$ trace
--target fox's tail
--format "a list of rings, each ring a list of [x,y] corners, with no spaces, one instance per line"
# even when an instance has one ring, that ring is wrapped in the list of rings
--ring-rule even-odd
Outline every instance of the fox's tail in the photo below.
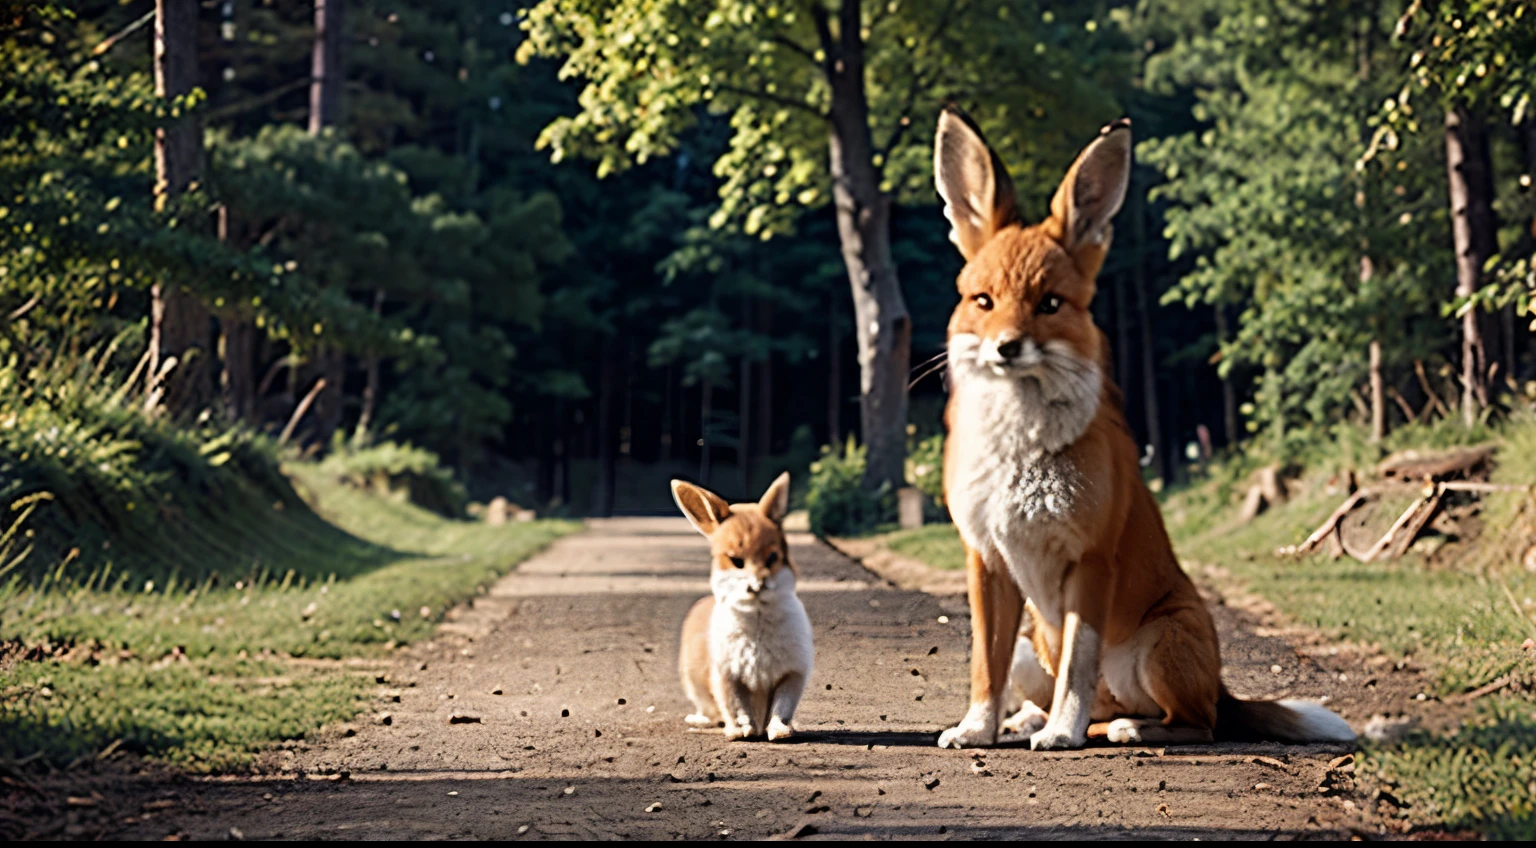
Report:
[[[1253,701],[1237,699],[1222,687],[1217,706],[1217,721],[1214,734],[1217,739],[1233,741],[1280,741],[1294,743],[1325,742],[1349,742],[1356,740],[1356,735],[1341,717],[1319,704],[1301,700]]]

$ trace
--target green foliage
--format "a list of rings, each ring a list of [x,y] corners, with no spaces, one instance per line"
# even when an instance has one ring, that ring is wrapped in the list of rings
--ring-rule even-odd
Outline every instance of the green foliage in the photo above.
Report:
[[[450,470],[442,466],[437,455],[429,451],[406,444],[391,442],[362,446],[341,443],[338,433],[338,442],[318,467],[322,471],[350,485],[371,490],[378,494],[398,496],[419,507],[450,518],[462,517],[468,501],[467,492]]]
[[[312,514],[278,472],[273,448],[263,439],[242,431],[177,427],[163,418],[147,418],[131,385],[114,385],[102,371],[111,358],[111,347],[97,354],[75,358],[59,356],[24,365],[14,354],[0,370],[0,501],[15,510],[20,503],[37,505],[24,533],[32,554],[20,563],[12,577],[34,585],[83,582],[109,586],[191,584],[222,578],[248,577],[275,569],[281,561],[300,558],[309,545],[351,551],[348,572],[371,566],[379,551],[339,533]]]
[[[818,4],[805,7],[747,0],[705,5],[685,0],[659,0],[622,4],[544,0],[530,9],[523,26],[529,36],[517,54],[522,61],[541,55],[563,58],[562,76],[584,81],[578,113],[552,121],[539,139],[558,161],[578,156],[595,158],[600,177],[675,151],[705,113],[729,117],[730,143],[714,164],[721,204],[711,224],[738,223],[749,236],[789,230],[801,209],[824,206],[831,198],[827,151],[831,90],[826,71],[826,40],[838,37],[836,13]],[[975,99],[975,114],[988,128],[1032,208],[1041,209],[1065,160],[1093,129],[1116,114],[1101,82],[1123,68],[1114,35],[1080,12],[1042,10],[1037,4],[989,1],[961,8],[937,3],[867,3],[861,12],[874,166],[886,191],[930,202],[932,121],[947,98]]]
[[[1443,342],[1448,330],[1434,310],[1448,292],[1426,282],[1448,276],[1451,257],[1441,246],[1447,227],[1439,140],[1411,136],[1391,152],[1363,161],[1375,118],[1373,106],[1398,84],[1395,49],[1387,37],[1394,19],[1384,10],[1371,17],[1348,7],[1274,1],[1254,4],[1205,4],[1224,11],[1211,32],[1205,6],[1148,18],[1147,33],[1173,43],[1147,60],[1147,77],[1154,90],[1192,89],[1197,130],[1140,144],[1139,156],[1160,170],[1166,181],[1151,193],[1172,203],[1166,214],[1170,257],[1193,256],[1193,268],[1166,299],[1236,308],[1239,328],[1219,346],[1220,370],[1226,375],[1256,374],[1253,401],[1243,407],[1249,429],[1283,441],[1288,428],[1335,423],[1351,414],[1350,391],[1365,380],[1369,342],[1383,340],[1388,378],[1404,372],[1413,358]]]
[[[1479,705],[1474,718],[1448,737],[1419,731],[1395,746],[1367,746],[1361,758],[1361,771],[1389,785],[1393,792],[1411,805],[1408,812],[1416,824],[1447,828],[1453,831],[1474,830],[1491,839],[1527,841],[1536,838],[1536,715],[1528,699],[1500,697]]]
[[[936,504],[944,504],[943,464],[945,436],[941,433],[932,435],[917,442],[908,449],[906,475],[907,483],[919,489]]]
[[[872,493],[863,487],[863,479],[866,449],[850,437],[840,452],[824,445],[820,459],[811,464],[805,500],[811,531],[820,536],[850,536],[869,532],[879,526],[893,522],[896,515],[895,495],[886,486]]]

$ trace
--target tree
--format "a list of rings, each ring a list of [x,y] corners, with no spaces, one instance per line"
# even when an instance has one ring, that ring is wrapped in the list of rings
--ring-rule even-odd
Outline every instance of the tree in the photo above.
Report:
[[[1415,139],[1381,156],[1364,160],[1374,130],[1369,107],[1395,88],[1396,77],[1360,73],[1363,49],[1378,67],[1395,67],[1397,58],[1386,36],[1396,18],[1378,7],[1308,6],[1278,1],[1236,4],[1215,0],[1202,5],[1180,5],[1179,14],[1147,15],[1160,48],[1147,61],[1150,84],[1170,93],[1182,85],[1193,89],[1198,130],[1142,143],[1139,156],[1162,170],[1165,181],[1152,195],[1172,203],[1166,214],[1172,256],[1194,256],[1194,265],[1168,297],[1241,310],[1235,331],[1220,344],[1222,372],[1248,366],[1260,375],[1251,403],[1243,405],[1250,431],[1264,431],[1283,445],[1288,429],[1323,424],[1348,417],[1373,369],[1373,346],[1385,342],[1375,369],[1400,375],[1417,351],[1433,347],[1441,330],[1433,318],[1434,294],[1421,283],[1449,264],[1435,243],[1440,186],[1423,176],[1436,170],[1434,145]]]
[[[163,403],[174,415],[197,409],[211,398],[209,314],[205,306],[176,280],[157,280],[151,292],[149,387],[145,408],[154,410]],[[199,5],[196,0],[156,0],[154,34],[154,74],[156,95],[170,101],[193,94],[198,85],[197,39]],[[197,112],[171,105],[172,123],[157,129],[155,139],[155,194],[157,208],[164,209],[167,201],[196,184],[202,171],[202,124]],[[183,225],[195,228],[201,223],[194,218]]]
[[[1394,33],[1408,55],[1402,65],[1409,78],[1396,97],[1385,102],[1383,135],[1390,144],[1398,130],[1417,134],[1423,127],[1412,102],[1416,92],[1431,96],[1442,115],[1457,274],[1455,306],[1462,323],[1462,409],[1465,425],[1472,426],[1490,401],[1489,380],[1497,362],[1508,376],[1517,365],[1514,317],[1520,312],[1530,314],[1536,282],[1529,259],[1536,246],[1536,230],[1501,255],[1499,248],[1488,121],[1503,114],[1516,126],[1528,125],[1533,116],[1533,95],[1536,91],[1536,10],[1520,0],[1465,0],[1428,4],[1415,0],[1402,13]],[[1501,320],[1495,324],[1480,316],[1480,310],[1499,312]]]
[[[579,154],[598,158],[600,175],[676,150],[681,134],[698,121],[699,109],[730,116],[731,144],[713,167],[723,182],[715,225],[738,224],[749,235],[784,233],[802,209],[832,203],[852,298],[859,357],[862,430],[868,447],[865,487],[897,486],[903,478],[912,323],[900,285],[890,239],[892,205],[901,197],[933,197],[929,181],[931,126],[945,98],[963,97],[981,104],[972,113],[997,128],[1004,154],[1027,174],[1044,162],[1059,167],[1078,140],[1115,113],[1109,101],[1090,81],[1101,66],[1081,51],[1095,27],[1015,2],[863,3],[847,0],[832,8],[817,0],[804,9],[751,0],[713,4],[676,0],[616,4],[602,0],[541,0],[522,24],[530,37],[518,56],[564,56],[563,75],[586,80],[578,114],[551,122],[541,138],[558,160]],[[1037,204],[1047,189],[1041,180],[1025,183]]]

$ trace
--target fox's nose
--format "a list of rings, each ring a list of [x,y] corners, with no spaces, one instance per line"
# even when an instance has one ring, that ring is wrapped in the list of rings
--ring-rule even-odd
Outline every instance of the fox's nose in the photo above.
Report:
[[[1014,338],[1000,341],[997,347],[998,354],[1005,361],[1016,359],[1021,353],[1023,349],[1023,342],[1022,338]]]

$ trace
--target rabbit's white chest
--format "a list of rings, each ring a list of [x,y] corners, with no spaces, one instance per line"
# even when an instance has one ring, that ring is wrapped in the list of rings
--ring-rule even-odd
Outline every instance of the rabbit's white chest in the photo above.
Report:
[[[771,688],[788,673],[796,672],[809,676],[813,658],[810,625],[802,604],[794,595],[748,605],[717,605],[712,615],[710,627],[710,655],[717,672],[725,679],[738,681],[755,690]]]

